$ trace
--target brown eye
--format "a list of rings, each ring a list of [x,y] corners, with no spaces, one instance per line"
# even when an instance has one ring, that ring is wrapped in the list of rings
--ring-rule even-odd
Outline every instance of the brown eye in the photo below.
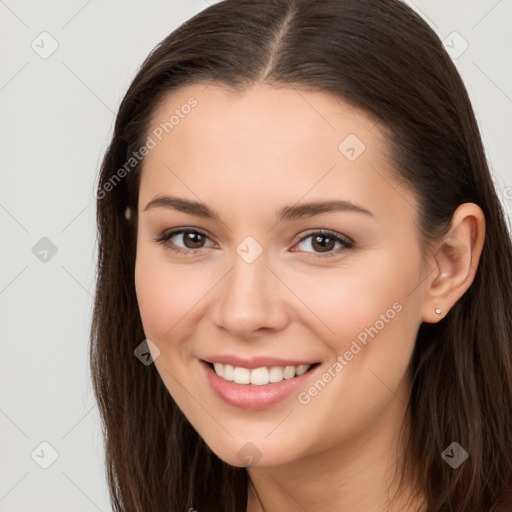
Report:
[[[208,241],[211,241],[209,237],[204,233],[195,229],[189,229],[179,228],[181,229],[172,230],[164,233],[159,237],[154,240],[161,243],[167,248],[177,253],[184,254],[193,254],[208,246],[204,244]]]
[[[327,252],[333,249],[335,245],[335,240],[326,236],[322,235],[323,236],[316,236],[312,238],[311,246],[319,252]]]
[[[355,243],[347,237],[330,232],[317,231],[302,238],[297,245],[299,246],[299,250],[304,252],[313,253],[313,256],[334,256],[346,249],[351,248]]]
[[[182,232],[183,237],[182,239],[185,246],[191,249],[201,248],[204,244],[205,238],[201,233],[189,231],[190,232]]]

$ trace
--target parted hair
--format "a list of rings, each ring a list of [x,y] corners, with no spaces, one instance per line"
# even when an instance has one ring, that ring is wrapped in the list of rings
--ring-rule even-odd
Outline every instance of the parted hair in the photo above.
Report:
[[[439,323],[420,325],[411,364],[413,379],[408,411],[410,431],[403,444],[407,454],[402,470],[425,495],[429,512],[503,512],[512,510],[512,247],[506,217],[492,180],[473,109],[460,76],[436,34],[413,10],[398,0],[226,0],[214,4],[189,19],[158,44],[142,64],[120,104],[110,145],[104,156],[97,185],[98,258],[96,292],[91,330],[90,361],[94,389],[101,415],[105,444],[106,470],[113,507],[116,512],[184,512],[192,508],[202,512],[240,512],[246,509],[248,482],[247,470],[226,464],[213,453],[183,415],[165,387],[154,365],[144,366],[134,355],[134,350],[145,338],[137,302],[134,282],[139,178],[144,159],[112,187],[104,187],[149,135],[151,116],[166,95],[186,85],[212,82],[241,91],[255,83],[283,85],[330,93],[375,117],[386,137],[396,178],[412,189],[418,199],[421,240],[427,244],[447,234],[453,212],[461,203],[474,202],[484,211],[487,235],[473,284]],[[440,455],[455,440],[468,452],[468,459],[454,470]],[[130,222],[124,217],[127,206],[134,212]]]

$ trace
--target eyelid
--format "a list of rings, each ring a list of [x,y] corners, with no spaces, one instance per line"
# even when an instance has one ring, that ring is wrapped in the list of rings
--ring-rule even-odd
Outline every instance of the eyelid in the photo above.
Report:
[[[300,242],[308,238],[313,235],[318,235],[329,236],[337,241],[345,244],[350,245],[354,244],[354,241],[349,237],[340,233],[326,229],[318,228],[309,231],[305,234],[301,234],[300,238],[298,239],[296,243]]]
[[[200,228],[192,227],[188,227],[184,227],[174,228],[165,230],[159,235],[153,238],[154,242],[159,242],[165,245],[169,240],[171,238],[177,235],[190,232],[199,234],[203,236],[208,240],[213,241],[211,236],[205,231]],[[195,253],[205,248],[203,247],[195,249],[185,249],[175,246],[172,250],[176,249],[184,252]]]
[[[294,242],[294,246],[314,235],[319,235],[329,237],[342,245],[342,250],[350,249],[354,245],[354,241],[350,237],[327,229],[318,228],[312,229],[305,233],[301,234],[299,238]],[[154,238],[154,242],[159,242],[166,245],[170,238],[177,235],[190,232],[200,234],[209,240],[213,242],[212,238],[207,232],[200,228],[192,227],[180,227],[167,230]],[[207,247],[202,247],[194,249],[184,248],[169,245],[168,249],[174,252],[193,256]],[[335,256],[339,254],[340,249],[336,250],[330,251],[322,253],[311,251],[291,251],[294,252],[305,252],[315,258],[320,257],[324,257]]]
[[[321,260],[326,258],[339,256],[343,252],[352,248],[355,244],[353,240],[349,237],[333,231],[319,228],[312,230],[305,234],[302,234],[298,241],[294,245],[294,246],[315,235],[319,235],[333,240],[341,244],[342,247],[334,250],[325,252],[326,253],[311,251],[304,251],[292,250],[292,252],[300,252],[305,253],[305,258],[312,258],[317,260]]]

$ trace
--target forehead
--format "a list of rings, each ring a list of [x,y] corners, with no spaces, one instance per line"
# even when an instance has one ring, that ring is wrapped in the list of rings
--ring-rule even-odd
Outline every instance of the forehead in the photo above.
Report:
[[[156,194],[169,193],[212,199],[221,209],[222,199],[231,200],[230,204],[251,204],[254,208],[263,207],[262,198],[268,203],[291,204],[306,196],[311,200],[335,196],[361,203],[365,202],[390,213],[390,197],[398,192],[402,199],[397,206],[402,209],[412,206],[412,197],[404,204],[403,197],[407,194],[393,178],[383,134],[371,116],[334,96],[323,92],[301,90],[292,86],[254,85],[242,92],[230,90],[220,85],[196,84],[184,87],[166,96],[153,115],[148,133],[156,145],[144,159],[140,191],[141,201],[150,201]]]
[[[197,84],[181,88],[164,98],[155,112],[150,126],[163,129],[162,137],[172,139],[175,143],[200,145],[206,148],[215,147],[217,152],[229,151],[234,157],[242,147],[246,152],[255,150],[247,156],[263,158],[272,152],[274,157],[291,150],[296,154],[312,153],[315,148],[337,155],[339,143],[351,134],[354,141],[357,137],[362,141],[370,139],[370,146],[375,146],[376,139],[381,135],[374,120],[367,114],[338,98],[325,92],[301,90],[294,86],[274,86],[258,84],[242,91],[232,90],[217,84],[201,85]],[[297,144],[303,141],[307,141],[311,144],[300,152]],[[194,133],[193,141],[190,136],[192,126]],[[191,103],[196,106],[190,108]]]

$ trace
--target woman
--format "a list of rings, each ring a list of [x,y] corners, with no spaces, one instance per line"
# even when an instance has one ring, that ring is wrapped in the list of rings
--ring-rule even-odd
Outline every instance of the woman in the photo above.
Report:
[[[462,81],[437,36],[411,9],[396,0],[226,0],[207,8],[169,35],[147,58],[125,96],[118,113],[113,138],[103,162],[97,193],[99,240],[98,282],[92,330],[91,362],[94,384],[104,424],[108,478],[115,511],[397,511],[512,511],[512,249],[504,214],[492,183],[475,118]]]

